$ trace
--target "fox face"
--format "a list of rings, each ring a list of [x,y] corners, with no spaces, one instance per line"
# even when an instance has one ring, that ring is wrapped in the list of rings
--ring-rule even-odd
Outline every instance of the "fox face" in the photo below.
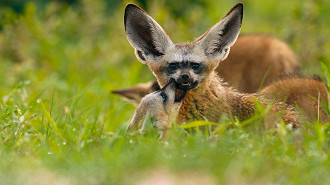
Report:
[[[173,78],[178,85],[178,88],[188,90],[196,87],[200,82],[204,80],[205,76],[211,72],[216,66],[212,66],[211,63],[203,62],[208,59],[199,53],[198,48],[190,48],[184,45],[173,45],[173,48],[169,48],[168,52],[162,57],[162,61],[163,65],[158,67],[153,67],[153,63],[149,64],[149,66],[157,77],[158,78],[165,82],[170,78]]]
[[[183,99],[187,91],[178,89],[174,79],[172,77],[167,84],[161,89],[155,92],[151,93],[147,95],[143,98],[138,106],[132,119],[128,126],[128,130],[143,120],[148,116],[150,117],[153,125],[163,133],[170,125],[168,125],[175,121],[178,112],[181,105]],[[142,125],[141,130],[144,130],[145,125]],[[162,133],[161,136],[162,138]]]
[[[127,37],[130,43],[135,49],[135,53],[139,61],[148,65],[153,72],[162,87],[169,82],[169,79],[173,78],[177,84],[177,88],[184,90],[189,90],[197,87],[199,83],[203,82],[216,68],[220,61],[224,60],[228,56],[230,48],[235,42],[239,34],[242,22],[243,12],[243,3],[238,3],[232,8],[226,16],[201,36],[191,43],[173,43],[159,24],[143,10],[137,6],[132,4],[128,4],[125,10],[124,23]]]

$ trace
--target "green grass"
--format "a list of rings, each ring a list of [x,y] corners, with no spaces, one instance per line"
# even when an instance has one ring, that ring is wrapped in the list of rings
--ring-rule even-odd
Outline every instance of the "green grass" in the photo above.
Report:
[[[207,133],[192,128],[174,127],[167,142],[157,140],[157,132],[151,130],[143,135],[131,135],[125,132],[125,126],[134,113],[134,106],[109,93],[111,90],[123,88],[153,79],[152,74],[146,66],[138,62],[124,34],[123,22],[124,2],[120,3],[113,11],[107,11],[106,1],[85,1],[72,6],[52,2],[41,8],[29,2],[20,15],[7,8],[0,9],[0,109],[0,184],[138,184],[153,178],[166,179],[182,182],[189,180],[196,182],[200,180],[222,184],[330,184],[330,149],[329,124],[321,125],[314,123],[302,129],[293,130],[289,127],[281,125],[276,129],[267,131],[260,128],[258,121],[238,123],[233,120],[223,119],[219,124],[215,132]],[[308,74],[319,74],[329,82],[330,51],[328,23],[330,3],[324,0],[314,1],[310,0],[281,2],[273,1],[252,0],[245,3],[245,12],[242,33],[266,33],[275,35],[288,43],[297,54],[304,72]],[[170,0],[165,2],[146,1],[148,11],[164,28],[173,40],[177,42],[193,39],[201,34],[219,20],[234,5],[235,1],[213,1],[209,0],[179,1]],[[194,123],[184,127],[190,127],[201,123]]]

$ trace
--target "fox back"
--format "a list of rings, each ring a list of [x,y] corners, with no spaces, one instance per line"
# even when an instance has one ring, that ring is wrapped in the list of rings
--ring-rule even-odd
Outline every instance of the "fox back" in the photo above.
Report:
[[[249,93],[254,93],[264,86],[268,85],[272,80],[277,79],[280,74],[289,74],[297,72],[300,68],[294,53],[287,44],[269,35],[255,34],[239,36],[236,42],[231,48],[229,56],[224,61],[220,63],[217,69],[219,76],[240,92]]]
[[[309,119],[308,121],[318,120],[322,123],[329,121],[329,117],[322,106],[328,106],[328,93],[322,81],[317,77],[306,77],[295,75],[286,75],[288,76],[283,76],[271,84],[267,86],[260,92],[261,96],[274,102],[278,102],[281,101],[294,106],[298,106],[299,111]]]

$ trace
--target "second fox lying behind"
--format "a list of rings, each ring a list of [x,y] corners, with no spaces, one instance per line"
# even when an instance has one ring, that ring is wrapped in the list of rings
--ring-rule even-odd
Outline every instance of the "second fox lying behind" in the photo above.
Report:
[[[148,65],[150,69],[156,77],[158,82],[161,87],[165,86],[172,77],[175,80],[176,88],[187,91],[177,116],[176,123],[180,123],[206,119],[213,122],[218,122],[223,115],[233,116],[241,120],[249,119],[255,112],[254,100],[259,97],[254,94],[246,94],[240,93],[230,87],[219,78],[215,71],[220,61],[223,61],[228,55],[230,48],[235,42],[240,31],[243,14],[243,4],[239,3],[230,10],[228,14],[208,31],[191,43],[185,43],[177,44],[173,43],[156,21],[141,9],[135,5],[130,4],[126,6],[124,20],[127,37],[132,46],[134,47],[137,58],[143,63]],[[284,120],[289,123],[297,124],[297,119],[288,117],[290,118]],[[269,99],[260,99],[266,103]],[[274,112],[278,109],[274,107]]]

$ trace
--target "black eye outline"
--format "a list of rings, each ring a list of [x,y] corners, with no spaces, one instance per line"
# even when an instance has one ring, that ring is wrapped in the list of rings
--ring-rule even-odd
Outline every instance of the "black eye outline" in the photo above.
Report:
[[[200,64],[198,63],[192,63],[190,64],[192,69],[194,70],[198,70],[200,66]]]
[[[161,92],[161,94],[160,94],[162,97],[163,102],[165,103],[166,102],[168,98],[165,92]]]
[[[170,62],[169,67],[171,70],[175,70],[178,69],[179,66],[178,65],[180,64],[176,63],[171,63]]]

